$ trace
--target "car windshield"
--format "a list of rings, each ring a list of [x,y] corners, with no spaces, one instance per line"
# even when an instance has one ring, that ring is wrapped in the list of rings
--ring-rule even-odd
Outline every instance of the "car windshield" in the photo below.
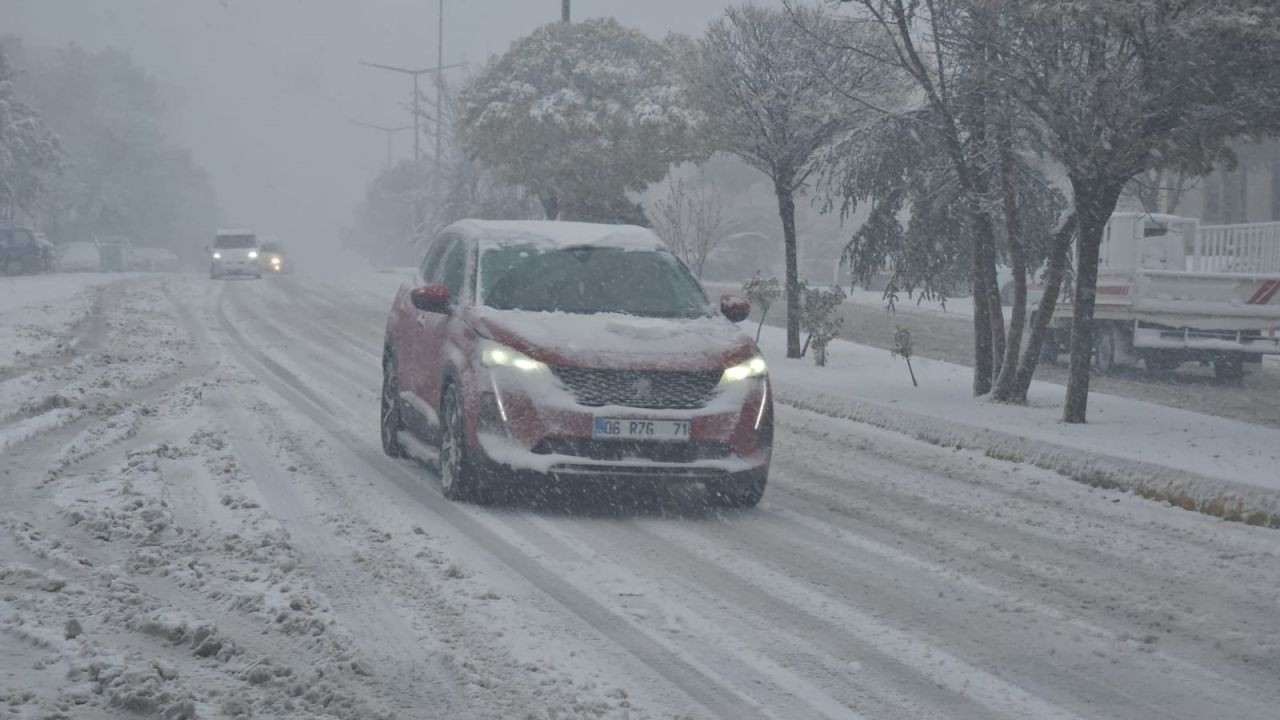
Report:
[[[651,317],[695,317],[708,314],[708,300],[695,279],[673,255],[664,251],[637,251],[611,247],[585,246],[566,248],[551,248],[535,244],[489,246],[482,249],[478,279],[479,295],[484,304],[494,308],[586,314],[617,313]]]
[[[256,236],[249,234],[237,234],[235,235],[220,235],[215,238],[215,248],[222,249],[242,249],[253,248],[257,246],[257,241]]]
[[[262,243],[261,248],[264,252],[271,253],[277,253],[282,252],[282,246],[278,243],[269,241]]]

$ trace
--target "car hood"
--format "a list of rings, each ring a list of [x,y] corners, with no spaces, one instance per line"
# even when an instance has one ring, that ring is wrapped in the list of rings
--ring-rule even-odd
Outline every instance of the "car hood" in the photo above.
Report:
[[[650,318],[608,313],[592,314],[574,314],[559,312],[536,312],[479,308],[473,310],[470,321],[481,335],[511,347],[535,359],[555,366],[682,371],[718,371],[752,356],[758,352],[750,337],[725,318],[710,316],[690,319]]]

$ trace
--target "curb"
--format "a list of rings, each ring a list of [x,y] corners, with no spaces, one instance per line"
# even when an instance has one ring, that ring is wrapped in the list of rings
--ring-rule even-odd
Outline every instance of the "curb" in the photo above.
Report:
[[[1141,496],[1230,521],[1280,529],[1280,492],[1151,463],[1127,459],[952,421],[862,400],[839,398],[776,384],[774,388],[776,402],[830,417],[852,420],[909,436],[915,439],[944,447],[979,451],[991,458],[1034,465],[1091,486],[1130,491]]]

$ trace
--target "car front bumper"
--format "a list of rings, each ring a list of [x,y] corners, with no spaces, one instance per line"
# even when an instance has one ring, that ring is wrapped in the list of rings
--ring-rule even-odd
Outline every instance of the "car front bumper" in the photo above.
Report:
[[[766,379],[755,380],[716,398],[707,407],[694,410],[668,410],[610,406],[600,407],[581,406],[565,393],[541,392],[534,395],[505,387],[492,377],[485,390],[475,394],[470,414],[475,421],[472,446],[479,451],[479,463],[497,472],[529,473],[564,480],[647,482],[716,482],[767,475],[772,449],[773,423],[772,401]],[[596,417],[672,420],[688,421],[690,429],[688,440],[598,439],[592,436]]]
[[[218,275],[257,275],[261,273],[261,266],[255,261],[245,261],[222,260],[218,261],[214,261],[211,267],[211,273]]]

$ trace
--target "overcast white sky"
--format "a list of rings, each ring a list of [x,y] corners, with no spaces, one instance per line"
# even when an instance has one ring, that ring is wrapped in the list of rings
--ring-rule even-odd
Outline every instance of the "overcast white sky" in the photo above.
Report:
[[[359,199],[365,183],[386,159],[382,133],[351,126],[350,119],[391,126],[410,120],[398,107],[410,99],[409,79],[358,66],[358,60],[410,66],[433,66],[436,55],[437,0],[0,0],[0,32],[19,35],[31,45],[59,45],[74,41],[92,50],[108,46],[132,50],[136,60],[166,84],[181,88],[186,99],[178,131],[199,162],[213,174],[227,224],[256,227],[299,242],[331,242]],[[560,0],[445,0],[445,62],[479,62],[506,49],[512,40],[559,16]],[[610,14],[657,37],[672,30],[695,33],[721,13],[731,0],[574,0],[574,19]],[[397,137],[399,155],[410,153],[409,133]]]

